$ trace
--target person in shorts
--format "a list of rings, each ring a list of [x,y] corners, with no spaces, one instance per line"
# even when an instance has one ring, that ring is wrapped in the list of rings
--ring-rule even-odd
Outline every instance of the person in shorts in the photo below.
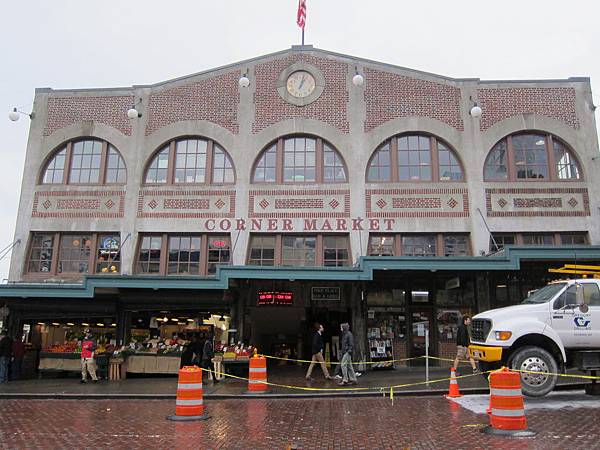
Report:
[[[457,352],[455,360],[453,366],[456,370],[461,360],[469,360],[474,374],[478,373],[479,371],[474,360],[470,355],[468,349],[470,342],[469,331],[468,327],[470,326],[471,322],[471,318],[467,316],[463,316],[462,320],[462,324],[458,327],[456,345],[457,343]]]

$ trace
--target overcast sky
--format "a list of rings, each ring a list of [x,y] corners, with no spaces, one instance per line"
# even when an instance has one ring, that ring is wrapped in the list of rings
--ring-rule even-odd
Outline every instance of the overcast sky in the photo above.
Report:
[[[0,116],[0,249],[10,244],[13,238],[29,123],[27,116],[16,123],[8,121],[6,114],[15,105],[29,112],[35,87],[65,88],[126,86],[154,83],[288,48],[300,42],[300,33],[295,24],[297,0],[198,0],[194,1],[122,0],[31,0],[18,2],[3,2],[0,18],[0,104],[6,112]],[[454,77],[473,77],[485,79],[513,79],[591,77],[595,104],[600,103],[600,3],[593,0],[506,0],[502,2],[422,0],[418,1],[386,0],[307,0],[306,42],[318,48]],[[0,279],[7,278],[8,257],[0,262]]]

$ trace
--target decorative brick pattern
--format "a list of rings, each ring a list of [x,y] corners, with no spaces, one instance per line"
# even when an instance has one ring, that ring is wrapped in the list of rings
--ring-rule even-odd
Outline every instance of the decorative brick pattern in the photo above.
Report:
[[[48,117],[43,133],[44,136],[48,136],[57,130],[71,125],[85,121],[99,122],[112,127],[118,130],[125,135],[130,136],[132,131],[131,124],[128,119],[126,112],[132,105],[134,101],[134,96],[110,96],[102,97],[99,96],[95,97],[49,97],[48,102]]]
[[[163,200],[163,209],[167,210],[169,209],[182,210],[180,209],[189,210],[208,210],[210,207],[208,199],[192,199],[172,198],[168,198]]]
[[[293,198],[289,199],[275,199],[275,209],[310,209],[312,208],[317,209],[323,209],[324,205],[323,199],[299,198]],[[334,202],[332,200],[330,203]]]
[[[282,189],[274,190],[250,190],[249,195],[249,218],[297,218],[308,219],[331,218],[347,218],[350,214],[350,190],[304,189]]]
[[[490,188],[485,190],[487,215],[491,217],[565,217],[590,216],[589,201],[589,196],[587,188]]]
[[[366,206],[366,214],[368,218],[390,218],[421,217],[469,217],[469,205],[468,190],[464,188],[407,188],[405,189],[369,189],[365,190]],[[374,211],[372,205],[377,206]]]
[[[366,120],[364,126],[366,132],[370,131],[388,121],[394,119],[415,116],[429,117],[445,123],[461,131],[465,128],[461,117],[460,108],[461,93],[459,88],[449,85],[400,75],[373,69],[365,69],[365,84]]]
[[[56,203],[56,210],[92,210],[100,208],[100,199],[59,199]]]
[[[441,197],[401,197],[399,198],[392,198],[392,208],[397,209],[434,209],[441,208]]]
[[[205,120],[219,125],[235,134],[239,133],[238,110],[239,99],[238,80],[241,73],[235,72],[230,72],[190,84],[175,87],[151,94],[149,100],[149,117],[145,135],[150,135],[163,126],[185,120]]]
[[[478,88],[477,99],[483,111],[480,121],[480,130],[485,131],[495,124],[510,117],[520,114],[537,114],[558,120],[575,129],[580,127],[575,107],[575,89],[564,87],[550,87],[546,88]]]
[[[82,218],[98,219],[119,218],[124,217],[125,197],[125,191],[108,191],[95,190],[91,191],[39,191],[34,194],[34,198],[32,210],[32,217],[41,218],[63,218],[67,219]],[[118,204],[118,209],[114,208]]]
[[[513,198],[513,206],[516,208],[562,208],[562,198],[540,198]]]
[[[349,95],[347,90],[348,66],[336,60],[321,58],[305,54],[293,54],[288,57],[259,64],[255,67],[256,89],[254,96],[255,112],[255,118],[252,128],[253,133],[257,133],[274,124],[287,119],[296,118],[314,119],[328,124],[348,134],[349,128],[347,113],[347,106]],[[281,98],[277,91],[277,81],[282,71],[291,65],[299,62],[303,62],[313,65],[322,72],[326,83],[322,94],[316,101],[308,105],[301,107],[290,104]]]
[[[231,218],[235,217],[236,202],[235,198],[236,192],[227,190],[163,190],[143,189],[139,191],[137,218],[173,218],[177,219],[186,218]],[[219,201],[223,203],[222,207],[217,206]]]

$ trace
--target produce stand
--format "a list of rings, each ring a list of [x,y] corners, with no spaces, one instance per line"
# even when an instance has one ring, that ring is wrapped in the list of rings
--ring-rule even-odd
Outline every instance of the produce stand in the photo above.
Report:
[[[81,373],[81,353],[65,352],[40,352],[40,356],[38,368],[40,379],[44,373],[74,372]],[[108,378],[108,356],[104,354],[100,354],[95,357],[97,368],[97,377],[104,379]]]
[[[137,352],[137,353],[128,355],[126,362],[126,370],[128,373],[149,374],[178,374],[180,366],[181,355],[173,353],[166,354],[146,353]]]

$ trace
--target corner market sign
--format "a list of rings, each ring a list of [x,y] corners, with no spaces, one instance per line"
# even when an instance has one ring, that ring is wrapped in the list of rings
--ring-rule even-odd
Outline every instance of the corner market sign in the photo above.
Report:
[[[312,231],[393,231],[396,224],[396,219],[391,219],[387,218],[383,219],[367,219],[359,218],[311,219],[299,219],[255,218],[249,219],[245,218],[227,219],[207,219],[203,221],[204,228],[208,231],[278,231],[286,232],[303,231],[303,232]]]

